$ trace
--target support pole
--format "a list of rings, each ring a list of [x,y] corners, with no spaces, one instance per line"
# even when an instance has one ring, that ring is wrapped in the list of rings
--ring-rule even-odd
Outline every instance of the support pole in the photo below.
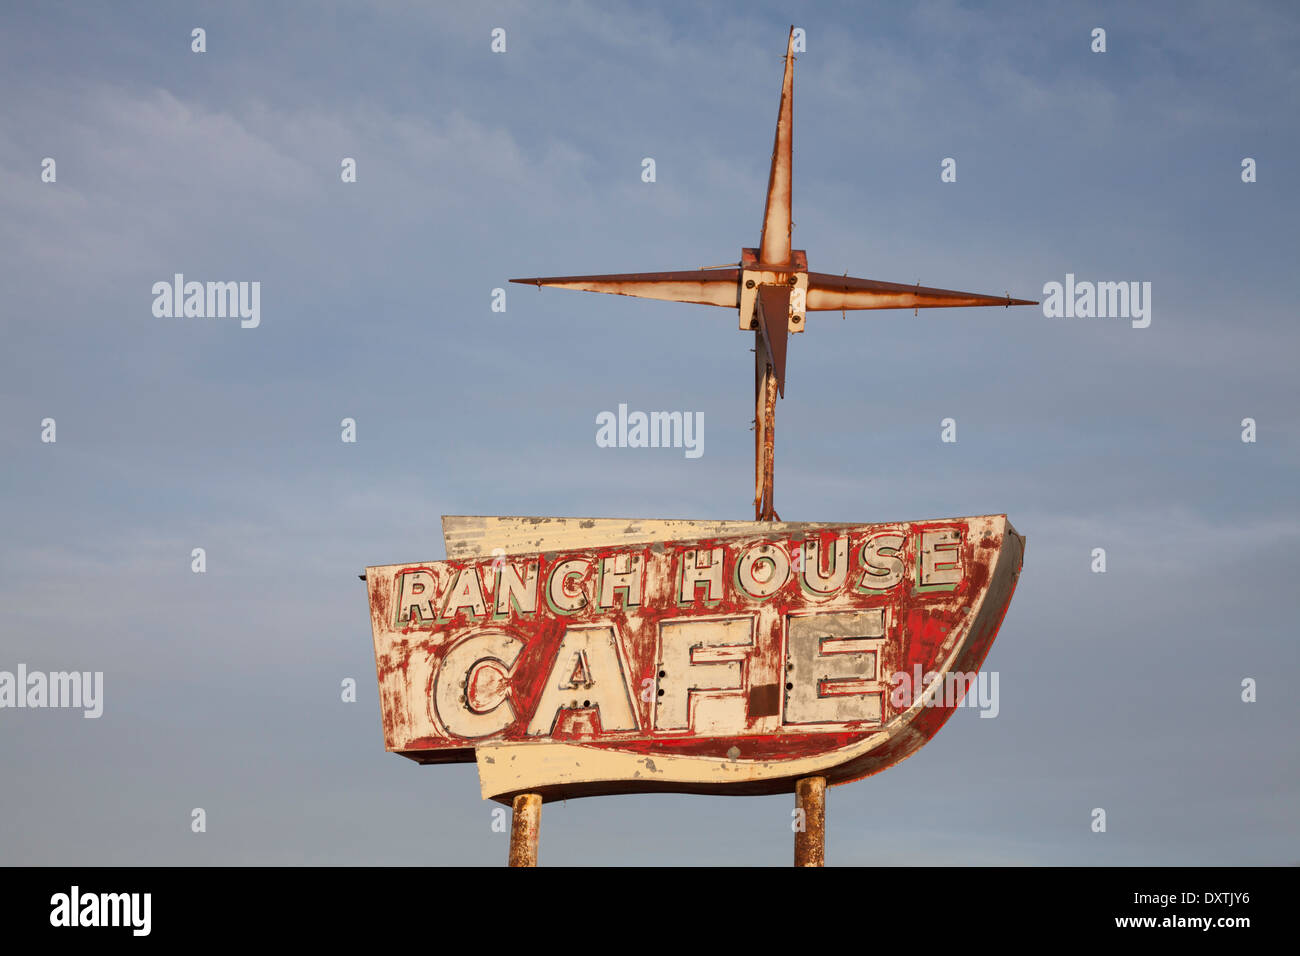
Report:
[[[771,366],[770,359],[761,331],[755,331],[755,434],[756,438],[755,457],[755,513],[757,521],[770,521],[777,520],[773,502],[774,441],[775,411],[777,396],[777,382]]]
[[[755,332],[755,516],[757,521],[779,521],[774,507],[773,496],[775,407],[778,396],[777,382],[761,330]],[[803,810],[803,827],[795,832],[795,867],[822,867],[824,863],[825,797],[826,781],[824,777],[814,776],[796,780],[796,808]]]
[[[508,863],[508,867],[537,867],[538,849],[542,800],[540,794],[526,793],[515,796],[512,803],[513,812]]]
[[[796,808],[803,811],[803,830],[796,830],[795,839],[794,866],[799,867],[824,867],[825,845],[825,801],[826,779],[817,775],[801,779],[796,782]]]

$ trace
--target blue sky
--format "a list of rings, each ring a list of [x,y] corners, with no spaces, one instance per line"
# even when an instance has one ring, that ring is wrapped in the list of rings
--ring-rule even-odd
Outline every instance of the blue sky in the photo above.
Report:
[[[1152,283],[1151,327],[1110,319],[1047,319],[1038,308],[813,315],[790,347],[786,397],[778,407],[776,505],[785,520],[881,521],[1006,512],[1029,541],[1020,587],[985,667],[1001,673],[998,719],[961,708],[934,741],[899,767],[828,794],[828,864],[1244,864],[1300,862],[1296,617],[1300,538],[1295,305],[1300,20],[1291,4],[892,5],[310,4],[41,4],[0,14],[0,215],[3,345],[0,351],[0,669],[103,670],[105,713],[0,710],[0,860],[44,864],[330,863],[502,864],[506,851],[470,766],[423,768],[383,751],[362,567],[442,557],[441,514],[528,514],[748,518],[752,479],[751,342],[727,310],[506,286],[508,277],[690,268],[732,261],[758,238],[786,32],[793,21],[808,35],[795,69],[794,240],[814,270],[1035,299],[1063,278]],[[544,809],[543,864],[787,864],[791,798],[656,796],[584,799]],[[151,286],[179,272],[191,279],[261,281],[261,323],[153,316]],[[703,412],[705,451],[597,448],[595,416],[619,406]],[[357,183],[339,181],[342,157],[357,159]],[[957,419],[958,442],[939,442],[944,417]],[[942,158],[957,159],[957,182],[940,183]],[[190,832],[191,808],[206,809],[207,833]],[[358,680],[358,702],[339,700],[344,677]],[[207,52],[190,52],[192,28],[207,29]],[[1258,182],[1241,182],[1242,157],[1257,160]],[[1093,548],[1107,549],[1107,574],[1090,571]],[[342,418],[357,421],[357,443],[340,442]],[[1092,808],[1107,809],[1107,833],[1090,830]],[[507,30],[507,53],[490,52],[494,27]],[[490,311],[493,288],[507,287],[507,311]],[[206,549],[208,572],[190,572],[194,547]],[[1257,420],[1258,441],[1241,442],[1242,418]],[[41,182],[42,158],[57,160],[57,182]],[[41,442],[42,419],[57,420],[57,443]],[[1240,700],[1245,677],[1258,680],[1258,702]],[[1100,25],[1108,51],[1088,49]]]

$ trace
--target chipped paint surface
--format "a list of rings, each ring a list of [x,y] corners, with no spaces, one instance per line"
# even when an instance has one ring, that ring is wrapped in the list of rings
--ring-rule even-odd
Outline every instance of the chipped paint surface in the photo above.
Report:
[[[538,517],[527,516],[442,516],[442,529],[448,559],[458,560],[491,555],[498,550],[504,553],[522,553],[585,548],[596,542],[608,545],[619,543],[649,543],[662,550],[663,542],[710,537],[731,537],[748,534],[788,534],[794,537],[808,531],[852,527],[846,523],[781,522],[673,519]]]
[[[939,684],[948,670],[977,671],[996,633],[1019,573],[1023,542],[1001,515],[897,524],[811,526],[731,523],[745,530],[663,538],[658,522],[627,522],[652,538],[635,542],[595,527],[575,529],[564,519],[534,519],[554,526],[558,537],[530,537],[516,519],[501,519],[537,548],[488,545],[496,554],[466,554],[444,561],[366,569],[386,748],[423,763],[478,761],[483,796],[508,802],[517,793],[537,793],[547,800],[597,794],[656,790],[717,793],[791,793],[798,778],[818,774],[834,785],[876,772],[909,755],[937,732],[953,707],[891,701],[890,675],[919,668]]]
[[[794,863],[795,867],[820,867],[824,865],[825,849],[825,793],[826,781],[824,777],[816,776],[800,779],[796,785],[796,810],[802,814],[801,826],[796,829]]]
[[[508,866],[513,867],[537,867],[542,799],[537,794],[519,794],[512,800],[512,824]]]

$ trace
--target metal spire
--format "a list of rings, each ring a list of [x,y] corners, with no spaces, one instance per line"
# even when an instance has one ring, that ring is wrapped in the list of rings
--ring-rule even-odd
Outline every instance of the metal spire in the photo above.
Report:
[[[776,515],[771,506],[772,429],[776,394],[784,395],[788,334],[802,332],[807,311],[831,311],[1037,305],[1035,301],[910,285],[808,271],[805,251],[791,249],[794,27],[790,29],[784,61],[784,73],[759,247],[743,249],[739,266],[685,271],[510,279],[511,282],[738,309],[741,330],[755,330],[756,376],[757,481],[756,504],[759,519]],[[769,401],[767,376],[774,386]]]

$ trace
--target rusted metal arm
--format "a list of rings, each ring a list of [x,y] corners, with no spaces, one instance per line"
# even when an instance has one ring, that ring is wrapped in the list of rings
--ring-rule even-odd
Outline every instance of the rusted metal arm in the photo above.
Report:
[[[996,296],[894,283],[831,274],[809,273],[806,306],[807,311],[870,310],[874,309],[1038,305],[1035,301],[1014,299],[1006,295]]]
[[[737,308],[739,304],[739,288],[740,270],[732,268],[702,270],[558,277],[519,278],[508,280],[515,283],[630,296],[660,300]]]
[[[760,246],[760,261],[772,264],[785,264],[791,258],[792,201],[792,141],[793,135],[792,104],[793,98],[792,79],[794,27],[791,27],[787,45],[781,95],[765,207]]]

